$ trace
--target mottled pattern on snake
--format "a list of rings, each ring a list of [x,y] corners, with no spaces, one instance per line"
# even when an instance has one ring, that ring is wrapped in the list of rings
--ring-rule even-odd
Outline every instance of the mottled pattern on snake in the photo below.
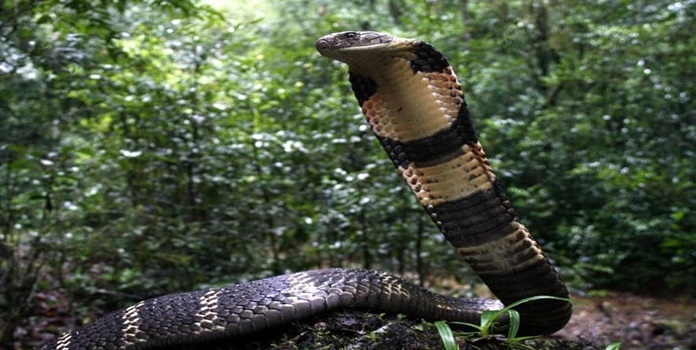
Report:
[[[449,241],[505,305],[537,294],[568,298],[568,291],[528,230],[519,221],[497,180],[474,130],[460,85],[451,66],[441,53],[422,41],[398,38],[379,32],[342,32],[321,37],[315,45],[322,55],[347,63],[352,88],[368,123],[398,170],[425,210]],[[335,309],[352,308],[399,313],[434,320],[445,320],[477,323],[482,311],[502,307],[501,302],[481,299],[460,299],[434,294],[388,274],[369,270],[327,269],[284,275],[226,287],[168,295],[144,301],[106,316],[90,324],[62,336],[41,349],[150,349],[171,348],[178,344],[206,344],[206,342],[236,339]],[[554,300],[539,300],[516,307],[521,317],[520,335],[550,334],[563,327],[571,316],[570,302]]]

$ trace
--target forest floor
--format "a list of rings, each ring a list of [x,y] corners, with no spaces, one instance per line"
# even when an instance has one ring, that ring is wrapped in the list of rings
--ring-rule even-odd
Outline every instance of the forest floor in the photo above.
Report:
[[[696,303],[692,301],[669,300],[638,296],[626,293],[608,293],[599,296],[589,297],[573,297],[578,304],[574,307],[573,318],[563,330],[551,336],[518,343],[508,343],[497,338],[479,339],[472,337],[458,337],[461,350],[485,350],[532,349],[555,350],[603,350],[612,343],[621,343],[620,350],[679,350],[696,349]],[[283,350],[312,348],[331,349],[443,349],[442,341],[429,323],[423,324],[403,319],[387,319],[358,312],[345,312],[335,316],[319,318],[319,320],[307,322],[304,331],[285,333],[283,340],[271,340],[273,347],[264,342],[254,343],[243,349],[267,349]],[[321,332],[331,335],[322,337]]]
[[[553,336],[568,339],[575,339],[579,337],[593,341],[593,343],[605,346],[613,342],[622,342],[621,350],[644,349],[656,350],[661,349],[696,349],[696,301],[691,300],[665,299],[638,296],[626,293],[614,293],[610,292],[605,295],[592,297],[575,297],[575,299],[587,305],[577,304],[574,308],[573,318],[566,327]]]
[[[573,298],[582,303],[575,306],[573,318],[565,328],[551,337],[543,338],[524,343],[527,347],[518,347],[496,339],[484,340],[461,339],[460,349],[565,349],[604,350],[610,343],[621,342],[621,350],[647,349],[654,350],[670,349],[675,350],[696,349],[696,302],[660,299],[636,296],[631,294],[610,292],[600,296]],[[248,345],[236,341],[233,345],[221,345],[206,348],[214,349],[343,349],[394,349],[396,345],[401,349],[443,349],[441,341],[432,324],[406,320],[402,318],[351,311],[322,316],[252,340]],[[23,349],[37,345],[39,339],[46,339],[51,337],[45,330],[50,329],[54,332],[67,330],[75,324],[75,319],[66,319],[67,310],[41,310],[46,315],[55,315],[38,319],[23,328],[21,333],[34,339],[22,339],[15,346],[6,349]],[[67,308],[68,302],[53,303],[53,308]]]

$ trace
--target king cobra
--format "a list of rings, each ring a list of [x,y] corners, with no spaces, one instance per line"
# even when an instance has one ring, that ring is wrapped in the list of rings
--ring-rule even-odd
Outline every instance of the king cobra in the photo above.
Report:
[[[447,239],[500,300],[462,299],[435,294],[386,273],[360,269],[326,269],[288,274],[235,285],[163,296],[143,301],[65,334],[40,349],[157,349],[188,344],[205,344],[237,339],[333,310],[349,308],[392,313],[401,313],[418,318],[478,323],[483,311],[502,307],[525,298],[541,295],[568,298],[569,293],[556,271],[526,228],[520,222],[498,182],[474,131],[461,88],[453,69],[443,55],[430,45],[421,41],[394,37],[384,32],[350,32],[331,33],[318,39],[316,47],[320,54],[347,64],[351,85],[365,118],[388,155],[420,203]],[[532,301],[515,307],[521,317],[519,335],[550,334],[562,328],[572,315],[570,302],[550,298]]]

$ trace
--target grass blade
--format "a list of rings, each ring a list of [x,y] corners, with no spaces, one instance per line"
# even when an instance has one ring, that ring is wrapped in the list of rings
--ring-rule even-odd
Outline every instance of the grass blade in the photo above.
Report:
[[[445,350],[460,350],[455,340],[451,329],[448,324],[444,321],[438,321],[434,323],[434,324],[439,334],[441,339],[442,339]]]
[[[519,313],[515,310],[508,310],[509,320],[509,326],[507,339],[515,339],[519,330],[520,324],[521,322]]]
[[[621,342],[616,342],[612,343],[605,348],[605,350],[620,350]]]

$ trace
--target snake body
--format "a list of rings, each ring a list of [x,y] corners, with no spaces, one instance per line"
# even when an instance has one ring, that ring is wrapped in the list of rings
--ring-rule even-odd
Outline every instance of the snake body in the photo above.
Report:
[[[473,128],[460,85],[452,68],[444,56],[429,44],[416,40],[398,38],[379,32],[340,32],[321,37],[315,44],[319,54],[347,63],[352,88],[368,123],[407,184],[440,230],[505,306],[527,297],[546,295],[567,298],[568,292],[555,270],[525,227],[520,223],[502,189],[498,184]],[[482,311],[500,308],[501,302],[481,299],[461,299],[435,294],[386,273],[368,270],[346,269],[323,269],[278,276],[240,284],[198,291],[167,295],[143,301],[67,333],[40,349],[46,350],[101,349],[158,349],[183,344],[203,344],[235,339],[336,309],[351,308],[407,314],[432,320],[446,320],[478,323]],[[543,299],[516,306],[521,318],[520,335],[550,334],[562,328],[571,316],[571,305],[566,301]]]

